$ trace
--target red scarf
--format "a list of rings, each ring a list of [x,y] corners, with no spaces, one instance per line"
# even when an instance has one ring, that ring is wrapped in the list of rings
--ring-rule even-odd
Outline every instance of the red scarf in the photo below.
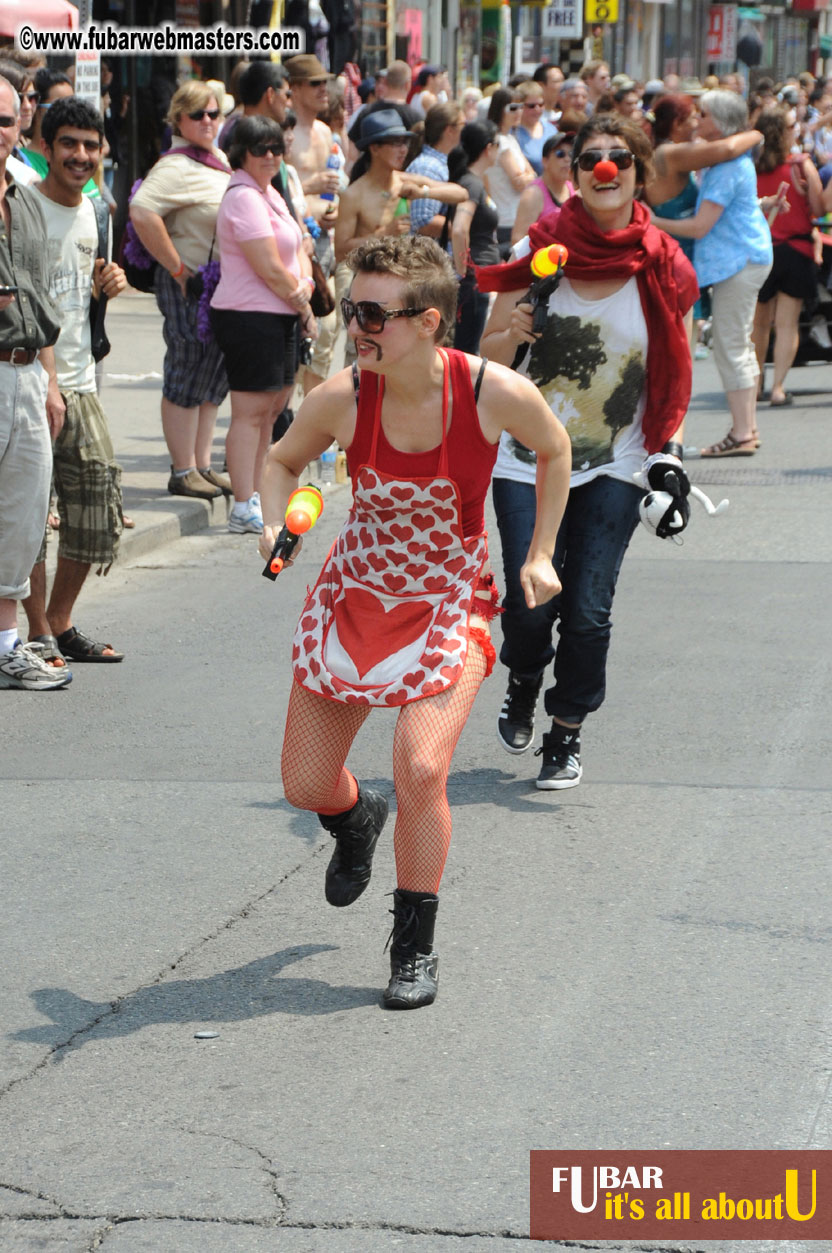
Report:
[[[578,196],[568,199],[558,213],[547,213],[529,228],[531,254],[519,260],[476,269],[479,291],[518,292],[527,289],[531,281],[530,260],[535,251],[554,242],[564,243],[569,253],[564,275],[580,280],[625,279],[635,275],[647,328],[646,405],[642,426],[647,453],[657,452],[676,433],[686,414],[691,394],[692,368],[688,337],[682,317],[699,296],[695,272],[675,240],[652,226],[648,209],[639,202],[634,202],[632,220],[626,228],[603,233],[586,210]]]

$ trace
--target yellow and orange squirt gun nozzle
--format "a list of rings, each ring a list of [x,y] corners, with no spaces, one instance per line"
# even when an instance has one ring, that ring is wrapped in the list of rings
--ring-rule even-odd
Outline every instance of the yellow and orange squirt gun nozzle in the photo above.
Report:
[[[270,557],[263,571],[263,576],[274,581],[292,554],[301,536],[314,527],[323,511],[324,503],[320,490],[312,484],[307,484],[294,490],[290,496],[286,508],[284,525],[278,535]]]

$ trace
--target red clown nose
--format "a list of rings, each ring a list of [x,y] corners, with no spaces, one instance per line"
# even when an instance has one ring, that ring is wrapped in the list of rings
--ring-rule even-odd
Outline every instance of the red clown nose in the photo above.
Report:
[[[599,160],[594,167],[593,172],[595,179],[600,183],[605,183],[614,181],[618,172],[618,168],[613,160]]]

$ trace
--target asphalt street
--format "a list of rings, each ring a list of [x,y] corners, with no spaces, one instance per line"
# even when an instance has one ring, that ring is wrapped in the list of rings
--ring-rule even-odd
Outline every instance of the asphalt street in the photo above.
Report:
[[[697,507],[683,547],[637,533],[618,583],[607,703],[584,726],[584,782],[560,795],[534,789],[539,759],[506,755],[495,736],[505,677],[501,669],[484,685],[455,756],[449,788],[455,826],[437,923],[441,994],[432,1008],[390,1015],[379,1007],[394,876],[390,822],[367,893],[347,911],[327,907],[322,883],[331,843],[313,815],[291,811],[280,795],[279,752],[290,678],[289,644],[302,597],[343,517],[349,492],[336,489],[298,564],[274,585],[261,578],[255,539],[225,533],[223,506],[178,512],[163,492],[168,472],[157,417],[161,341],[152,302],[132,296],[112,312],[104,400],[126,471],[127,501],[139,524],[121,563],[83,592],[75,621],[128,654],[122,665],[76,666],[73,684],[61,693],[2,693],[0,907],[0,1250],[291,1252],[500,1253],[528,1239],[529,1149],[832,1148],[829,863],[832,565],[832,368],[820,365],[793,371],[794,407],[758,413],[763,446],[755,458],[689,463],[693,480],[729,510],[713,520]],[[350,758],[357,775],[391,794],[392,713],[370,717]],[[698,362],[686,444],[708,444],[729,427],[712,363]],[[164,520],[196,532],[160,544]]]

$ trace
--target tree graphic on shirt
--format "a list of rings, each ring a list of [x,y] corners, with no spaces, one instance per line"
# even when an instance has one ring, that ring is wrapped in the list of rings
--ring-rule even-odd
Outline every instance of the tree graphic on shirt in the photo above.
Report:
[[[556,313],[550,313],[543,333],[531,348],[528,371],[528,376],[539,385],[545,385],[560,376],[577,382],[580,390],[588,389],[597,370],[607,362],[607,356],[600,340],[600,325],[584,322],[577,316],[561,316]]]
[[[611,445],[620,430],[634,422],[640,397],[644,386],[645,370],[641,355],[637,350],[629,354],[619,375],[620,381],[608,398],[603,407],[604,421],[611,430]]]

